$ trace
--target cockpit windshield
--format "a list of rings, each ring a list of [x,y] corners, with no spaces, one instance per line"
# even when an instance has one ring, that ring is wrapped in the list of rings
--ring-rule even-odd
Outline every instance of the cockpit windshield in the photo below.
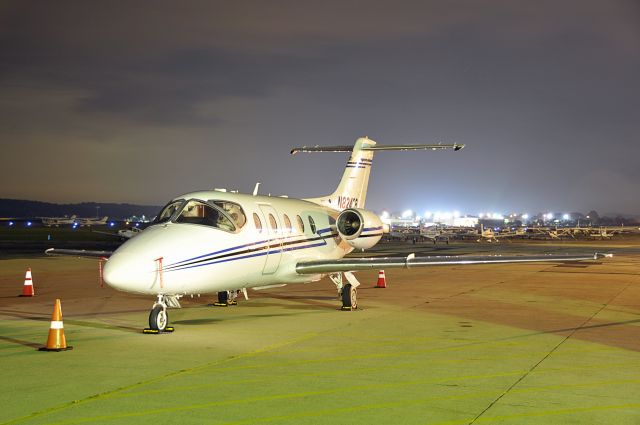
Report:
[[[185,201],[181,198],[180,200],[172,201],[166,205],[156,217],[152,224],[158,224],[167,222],[171,219],[175,212],[179,210],[182,205]]]
[[[195,199],[191,199],[184,204],[184,206],[175,220],[176,223],[184,223],[204,225],[213,227],[232,232],[236,229],[230,218],[220,209],[205,202]]]

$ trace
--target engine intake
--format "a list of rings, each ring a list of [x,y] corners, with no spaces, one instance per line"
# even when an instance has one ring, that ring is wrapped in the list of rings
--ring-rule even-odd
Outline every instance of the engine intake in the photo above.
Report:
[[[367,249],[373,247],[381,238],[383,234],[383,224],[377,215],[367,210],[356,208],[351,208],[341,212],[337,219],[336,223],[338,232],[341,238],[354,248],[363,249]]]

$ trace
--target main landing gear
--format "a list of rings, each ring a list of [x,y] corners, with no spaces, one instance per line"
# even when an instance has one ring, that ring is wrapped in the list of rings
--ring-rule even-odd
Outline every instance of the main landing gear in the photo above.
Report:
[[[221,291],[217,293],[218,297],[218,301],[213,303],[212,305],[218,307],[227,307],[233,305],[237,305],[236,299],[238,295],[239,291]]]
[[[173,332],[175,328],[169,326],[168,305],[171,302],[163,295],[158,295],[158,299],[154,304],[149,315],[149,328],[144,328],[143,333],[148,334],[155,334]]]
[[[345,311],[349,311],[357,309],[357,288],[360,284],[351,272],[344,272],[344,275],[349,283],[343,285],[343,273],[333,273],[328,276],[333,282],[335,284],[338,291],[338,295],[342,302],[341,310]]]
[[[350,283],[345,285],[342,289],[341,297],[342,299],[342,305],[341,310],[348,311],[357,309],[357,289]]]

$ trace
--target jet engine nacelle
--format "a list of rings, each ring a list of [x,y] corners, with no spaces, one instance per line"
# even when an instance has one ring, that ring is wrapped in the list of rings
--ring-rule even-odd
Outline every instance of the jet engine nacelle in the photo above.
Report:
[[[367,249],[373,247],[382,238],[384,226],[379,217],[375,214],[367,210],[356,208],[351,208],[341,212],[337,219],[336,225],[341,238],[354,248],[363,249]]]

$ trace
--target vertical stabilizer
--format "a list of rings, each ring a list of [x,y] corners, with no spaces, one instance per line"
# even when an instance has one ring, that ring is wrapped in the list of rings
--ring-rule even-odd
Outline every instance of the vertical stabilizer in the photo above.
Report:
[[[371,148],[375,146],[376,142],[366,137],[357,138],[350,157],[347,162],[343,175],[336,190],[331,194],[323,197],[307,199],[309,201],[330,207],[337,210],[343,210],[349,208],[364,208],[374,152],[373,150],[363,150],[363,148]]]

